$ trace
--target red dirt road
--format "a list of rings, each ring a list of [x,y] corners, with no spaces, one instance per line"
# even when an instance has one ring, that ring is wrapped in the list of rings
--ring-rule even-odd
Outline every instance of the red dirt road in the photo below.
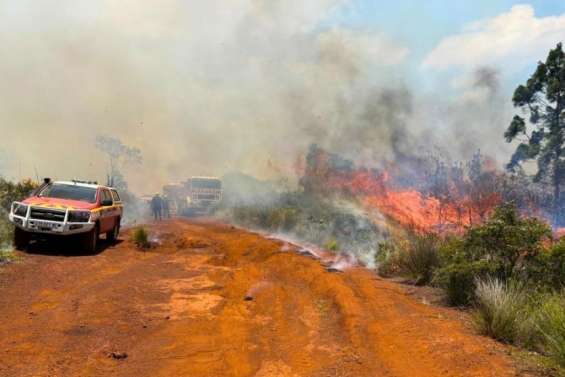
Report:
[[[515,376],[516,372],[501,346],[488,339],[475,335],[460,322],[456,311],[428,306],[407,295],[401,286],[378,278],[370,271],[360,268],[341,273],[330,273],[316,260],[297,254],[278,241],[222,225],[173,220],[149,227],[162,245],[143,254],[126,241],[92,256],[59,256],[27,253],[21,262],[2,267],[0,271],[0,377],[125,376],[146,377],[254,376],[258,377],[339,376],[363,377],[368,376]],[[253,300],[243,300],[249,294]]]

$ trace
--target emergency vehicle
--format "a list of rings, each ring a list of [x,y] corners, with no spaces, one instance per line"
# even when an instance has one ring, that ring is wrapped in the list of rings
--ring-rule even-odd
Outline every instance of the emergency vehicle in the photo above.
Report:
[[[187,199],[189,206],[196,209],[200,209],[206,212],[210,210],[220,202],[222,197],[222,183],[220,179],[215,177],[190,177],[185,183],[185,187],[188,192]]]
[[[222,198],[222,180],[216,177],[194,176],[182,183],[178,184],[171,184],[163,186],[163,191],[165,198],[168,202],[173,214],[185,215],[210,214],[218,205]]]
[[[84,250],[91,253],[96,251],[100,234],[106,234],[106,239],[113,242],[118,238],[123,211],[123,205],[118,191],[114,188],[100,185],[95,182],[74,181],[52,181],[46,178],[41,186],[32,193],[30,197],[20,202],[13,202],[8,219],[15,225],[14,244],[17,249],[24,249],[33,237],[44,235],[52,235],[61,236],[80,235]]]

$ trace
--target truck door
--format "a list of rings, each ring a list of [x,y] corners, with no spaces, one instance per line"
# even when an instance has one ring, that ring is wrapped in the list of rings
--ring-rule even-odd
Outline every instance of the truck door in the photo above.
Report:
[[[119,217],[121,218],[123,215],[123,204],[119,195],[116,189],[111,189],[111,193],[113,201],[114,206],[114,210],[113,212],[116,219]]]
[[[113,201],[112,196],[109,190],[103,188],[101,191],[101,201],[102,207],[100,217],[100,233],[105,233],[113,229],[114,224],[113,207]],[[110,205],[102,205],[106,203]]]

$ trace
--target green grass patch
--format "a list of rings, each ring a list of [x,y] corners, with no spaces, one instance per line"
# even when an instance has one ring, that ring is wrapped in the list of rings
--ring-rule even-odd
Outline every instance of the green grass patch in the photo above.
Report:
[[[133,232],[131,240],[137,247],[138,248],[144,250],[150,248],[151,245],[149,239],[149,235],[145,228],[143,227],[137,227]]]
[[[521,348],[510,348],[509,353],[514,361],[517,371],[517,375],[532,376],[555,377],[565,377],[565,368],[561,367],[555,360],[547,356]]]
[[[338,241],[334,239],[330,239],[332,240],[328,240],[324,245],[324,248],[327,250],[334,252],[336,252],[340,250],[340,246]]]
[[[2,264],[6,264],[12,262],[13,262],[19,259],[17,255],[11,250],[0,250],[0,265]]]
[[[14,228],[12,224],[8,220],[8,213],[2,208],[0,208],[0,250],[10,248],[12,244],[13,240],[13,234]]]
[[[559,363],[560,366],[565,367],[565,296],[562,294],[553,294],[546,298],[541,305],[537,317],[536,326],[539,332],[542,343],[543,351]]]

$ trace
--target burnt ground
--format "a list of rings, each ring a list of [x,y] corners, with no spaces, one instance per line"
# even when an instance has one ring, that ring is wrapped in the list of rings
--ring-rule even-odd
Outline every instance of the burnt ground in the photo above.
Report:
[[[145,252],[139,251],[128,241],[104,248],[96,255],[75,255],[72,248],[59,252],[48,246],[35,246],[21,261],[0,268],[0,377],[45,376],[126,376],[145,377],[254,376],[258,377],[323,376],[518,376],[505,347],[489,339],[475,335],[466,323],[465,314],[455,310],[430,306],[418,299],[406,286],[381,279],[368,270],[357,267],[342,273],[330,273],[315,259],[296,253],[294,247],[225,225],[181,220],[149,225],[150,233],[159,240],[160,245]]]

